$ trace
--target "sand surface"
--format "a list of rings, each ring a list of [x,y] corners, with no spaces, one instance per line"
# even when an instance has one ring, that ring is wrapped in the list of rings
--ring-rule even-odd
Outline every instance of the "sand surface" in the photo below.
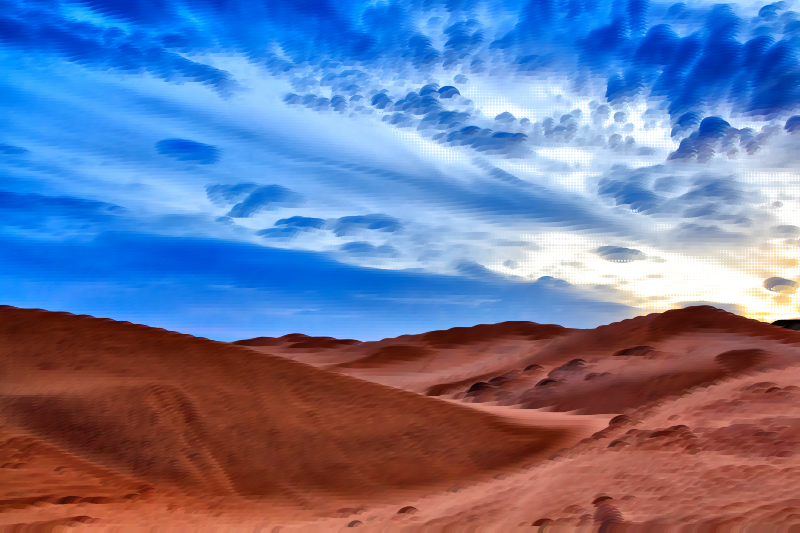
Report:
[[[704,307],[650,315],[590,330],[571,330],[550,325],[511,323],[450,330],[369,343],[303,336],[224,343],[137,325],[83,316],[7,307],[0,309],[0,528],[4,531],[57,531],[75,528],[110,531],[326,531],[352,527],[378,531],[506,531],[544,527],[547,531],[648,530],[722,531],[769,527],[778,532],[800,527],[800,334]]]

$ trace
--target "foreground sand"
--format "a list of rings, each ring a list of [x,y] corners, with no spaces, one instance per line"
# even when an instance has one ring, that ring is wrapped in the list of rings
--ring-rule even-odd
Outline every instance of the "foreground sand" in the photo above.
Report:
[[[652,315],[588,331],[529,324],[475,328],[367,343],[318,342],[300,349],[272,339],[270,349],[220,343],[142,326],[61,313],[3,308],[0,312],[0,523],[2,531],[54,531],[74,528],[111,531],[326,531],[357,526],[366,530],[505,531],[543,526],[548,530],[654,530],[657,523],[670,530],[721,531],[775,525],[777,532],[800,526],[800,351],[800,334],[703,307]],[[502,374],[507,376],[467,395],[472,379]],[[420,347],[411,358],[385,346]],[[651,346],[632,355],[615,353],[640,344]]]

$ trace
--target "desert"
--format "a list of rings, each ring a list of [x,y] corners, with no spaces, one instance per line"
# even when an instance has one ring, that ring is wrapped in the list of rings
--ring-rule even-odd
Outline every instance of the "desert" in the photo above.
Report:
[[[0,533],[45,532],[431,532],[800,532],[800,5],[794,0],[738,1],[668,0],[0,0],[0,104]]]
[[[354,527],[378,531],[507,531],[519,528],[555,531],[737,531],[750,526],[786,532],[800,526],[798,443],[800,438],[800,333],[704,306],[652,314],[588,330],[521,322],[484,325],[369,342],[291,336],[224,343],[125,322],[9,306],[0,309],[0,413],[0,523],[4,531],[85,530],[122,531],[327,531]]]

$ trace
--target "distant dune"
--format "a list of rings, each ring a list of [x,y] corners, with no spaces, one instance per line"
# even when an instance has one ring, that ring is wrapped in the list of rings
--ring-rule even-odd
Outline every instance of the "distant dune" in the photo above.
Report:
[[[709,306],[698,306],[639,317],[588,330],[579,330],[525,322],[514,322],[453,329],[345,346],[338,346],[312,353],[281,344],[273,346],[271,352],[334,371],[428,395],[460,399],[465,401],[594,414],[621,413],[659,399],[682,394],[694,387],[707,384],[751,370],[782,367],[800,358],[800,332],[744,318]]]

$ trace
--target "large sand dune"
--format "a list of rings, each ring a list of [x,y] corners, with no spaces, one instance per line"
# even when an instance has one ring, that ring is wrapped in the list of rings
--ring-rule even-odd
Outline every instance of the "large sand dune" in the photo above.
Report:
[[[258,498],[306,504],[318,496],[328,500],[390,498],[399,491],[407,493],[481,479],[546,457],[596,430],[596,422],[547,425],[516,420],[333,373],[279,357],[257,354],[246,348],[132,324],[46,311],[5,308],[0,310],[0,402],[3,424],[10,437],[24,435],[50,450],[55,450],[116,474],[113,495],[123,499],[145,483],[168,494],[201,497]],[[0,471],[0,500],[41,496],[109,496],[109,490],[100,491],[94,482],[81,486],[19,480],[45,462],[32,447],[32,460],[19,459]]]

